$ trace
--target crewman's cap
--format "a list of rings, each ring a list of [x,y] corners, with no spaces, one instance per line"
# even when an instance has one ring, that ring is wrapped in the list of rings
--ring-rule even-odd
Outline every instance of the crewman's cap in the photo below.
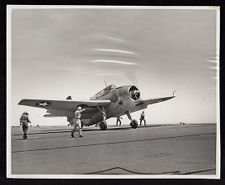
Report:
[[[25,112],[22,114],[29,115],[27,114],[29,113]]]
[[[79,110],[83,109],[79,106],[78,109]]]

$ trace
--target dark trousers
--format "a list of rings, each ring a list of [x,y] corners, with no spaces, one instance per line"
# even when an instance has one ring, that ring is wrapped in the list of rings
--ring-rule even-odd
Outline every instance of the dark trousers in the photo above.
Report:
[[[23,133],[23,139],[27,139],[27,135],[28,127],[27,125],[23,125],[22,127],[23,129],[23,131],[24,135]]]
[[[141,118],[140,121],[140,126],[143,120],[144,122],[145,127],[146,125],[146,120],[143,118]]]
[[[118,126],[118,122],[121,127],[121,120],[117,120],[116,125],[117,126]]]

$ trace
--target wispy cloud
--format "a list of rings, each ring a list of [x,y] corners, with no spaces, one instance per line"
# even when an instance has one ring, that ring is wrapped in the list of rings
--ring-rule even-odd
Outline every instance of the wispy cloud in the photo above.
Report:
[[[219,60],[208,60],[208,62],[215,63],[219,62],[217,61]]]
[[[106,60],[103,59],[99,60],[93,60],[94,63],[113,63],[117,64],[132,65],[138,65],[136,63],[132,62],[125,61],[115,60]]]
[[[211,68],[209,69],[219,70],[218,66],[212,66],[208,68]]]
[[[98,48],[96,49],[92,49],[95,51],[107,52],[122,53],[124,54],[137,55],[133,52],[125,50],[111,49]]]
[[[103,36],[104,38],[115,41],[122,42],[126,42],[122,39],[120,39],[115,37],[107,36]]]

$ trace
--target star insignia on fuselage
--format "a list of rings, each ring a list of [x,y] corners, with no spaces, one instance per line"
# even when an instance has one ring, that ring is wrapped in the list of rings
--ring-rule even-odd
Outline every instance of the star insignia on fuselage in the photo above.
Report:
[[[43,107],[46,107],[51,105],[51,103],[46,101],[44,101],[36,103],[36,105]]]

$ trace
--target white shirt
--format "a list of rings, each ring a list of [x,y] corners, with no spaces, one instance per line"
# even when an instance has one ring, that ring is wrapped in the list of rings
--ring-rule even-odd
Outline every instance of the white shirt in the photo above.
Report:
[[[76,112],[75,110],[75,119],[80,119],[82,110],[81,111],[77,110]]]

